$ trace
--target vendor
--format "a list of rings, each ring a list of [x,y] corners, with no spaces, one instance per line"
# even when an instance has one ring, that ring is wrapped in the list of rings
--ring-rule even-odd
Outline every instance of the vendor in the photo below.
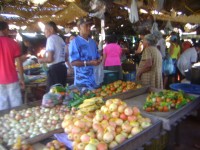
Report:
[[[65,65],[65,43],[63,39],[58,35],[57,34],[58,29],[57,28],[56,24],[54,22],[50,21],[51,22],[46,23],[45,28],[45,36],[47,37],[46,50],[46,57],[44,57],[37,60],[41,63],[48,63],[49,67],[49,69],[47,73],[47,91],[49,91],[50,87],[55,84],[61,84],[64,86],[66,85],[67,77],[67,69]]]
[[[74,68],[74,74],[75,72],[74,81],[74,85],[82,87],[85,87],[89,89],[93,89],[98,87],[98,86],[95,81],[94,66],[96,66],[100,64],[100,60],[99,59],[100,57],[98,51],[96,42],[92,39],[90,37],[90,22],[89,20],[85,18],[81,18],[78,22],[77,24],[80,32],[80,35],[79,35],[70,42],[69,49],[69,58],[70,62]]]
[[[36,55],[36,50],[32,43],[30,39],[24,38],[22,44],[22,56],[21,56],[22,58],[23,66],[26,66],[31,65],[37,63],[38,63],[38,61]]]

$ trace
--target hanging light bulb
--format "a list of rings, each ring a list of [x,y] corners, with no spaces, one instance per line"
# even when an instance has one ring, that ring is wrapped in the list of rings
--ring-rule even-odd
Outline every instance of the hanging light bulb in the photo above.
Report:
[[[36,5],[42,5],[48,0],[31,0],[32,3]]]

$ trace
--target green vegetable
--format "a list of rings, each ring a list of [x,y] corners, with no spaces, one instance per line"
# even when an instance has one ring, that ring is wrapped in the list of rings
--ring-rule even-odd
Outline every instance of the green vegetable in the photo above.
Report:
[[[69,106],[71,107],[80,106],[78,105],[82,104],[84,99],[82,98],[78,98],[80,99],[73,100],[69,102]]]

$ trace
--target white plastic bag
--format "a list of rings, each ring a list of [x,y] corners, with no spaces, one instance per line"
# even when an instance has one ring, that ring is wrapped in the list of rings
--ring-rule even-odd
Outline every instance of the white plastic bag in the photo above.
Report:
[[[152,35],[155,31],[159,31],[158,26],[158,25],[155,21],[152,26],[151,31]]]
[[[104,77],[103,66],[102,61],[98,66],[94,66],[94,70],[95,80],[96,84],[99,85],[103,82]]]
[[[173,31],[173,28],[170,21],[167,21],[167,23],[164,29],[164,30],[167,35],[170,34],[171,31]]]
[[[134,23],[138,21],[139,20],[138,11],[137,5],[135,0],[132,0],[131,5],[131,7],[129,15],[129,19],[131,23]]]
[[[164,1],[165,0],[156,0],[156,10],[160,11],[161,10],[163,9]]]

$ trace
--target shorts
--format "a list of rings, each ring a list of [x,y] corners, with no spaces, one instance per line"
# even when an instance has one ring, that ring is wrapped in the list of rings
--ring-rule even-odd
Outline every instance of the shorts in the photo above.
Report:
[[[22,96],[20,87],[19,82],[14,82],[16,83],[4,84],[0,84],[0,110],[4,110],[8,109],[22,105]]]
[[[45,92],[49,92],[50,89],[52,85],[58,84],[62,84],[65,88],[65,86],[67,82],[67,68],[64,62],[59,62],[61,63],[54,64],[50,66],[48,71],[47,74],[47,91]]]

